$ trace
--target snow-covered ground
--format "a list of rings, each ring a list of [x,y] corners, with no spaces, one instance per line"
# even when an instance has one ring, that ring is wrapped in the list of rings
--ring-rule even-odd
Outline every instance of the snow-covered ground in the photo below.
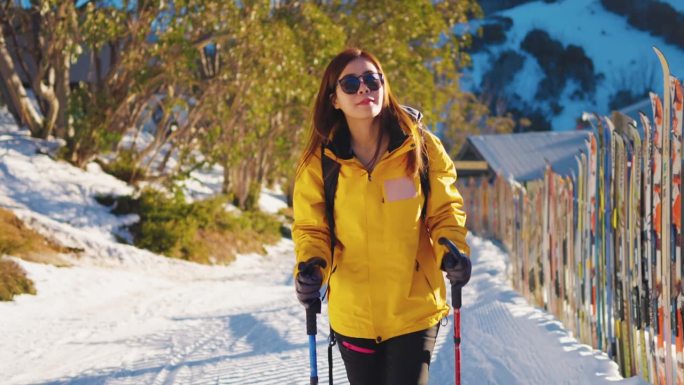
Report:
[[[514,79],[510,79],[508,89],[517,94],[532,105],[536,105],[535,96],[538,83],[545,77],[535,58],[520,48],[520,44],[532,29],[541,29],[548,32],[551,38],[562,42],[565,48],[570,44],[581,46],[593,62],[595,74],[602,73],[606,78],[597,84],[595,101],[572,100],[570,96],[577,86],[570,81],[557,104],[564,107],[561,114],[551,119],[552,130],[573,130],[576,124],[575,119],[585,111],[609,114],[608,102],[611,95],[624,88],[631,88],[635,91],[641,91],[646,87],[662,95],[663,82],[661,67],[651,47],[656,46],[662,50],[669,62],[673,75],[684,77],[684,51],[673,45],[666,43],[664,39],[636,29],[628,24],[626,18],[607,11],[598,0],[562,0],[549,3],[539,0],[493,14],[513,19],[513,26],[506,34],[506,43],[488,47],[488,51],[472,54],[473,66],[462,78],[462,86],[469,91],[478,86],[483,75],[489,70],[493,59],[501,52],[512,49],[525,56],[525,63]],[[684,0],[669,0],[670,4],[684,13]]]
[[[135,218],[116,218],[94,202],[94,193],[130,194],[129,187],[92,166],[85,172],[35,152],[48,152],[54,143],[32,140],[0,116],[0,206],[9,208],[31,226],[66,245],[85,250],[77,257],[71,258],[72,268],[60,268],[17,260],[36,283],[38,296],[21,295],[13,302],[0,303],[0,384],[157,384],[308,384],[308,351],[304,311],[295,299],[291,274],[294,258],[293,243],[286,239],[267,247],[267,255],[241,255],[231,266],[204,266],[173,260],[127,245],[116,243],[110,232]],[[463,384],[640,384],[640,379],[620,379],[618,368],[605,355],[575,341],[553,317],[533,307],[511,289],[506,278],[507,256],[491,242],[470,236],[474,266],[473,278],[463,292],[462,331]],[[440,332],[431,371],[431,385],[453,384],[452,319]],[[326,339],[328,328],[325,308],[319,320],[319,372],[322,384],[327,383]],[[261,200],[264,208],[274,212],[284,204],[277,191],[266,192]],[[335,384],[347,384],[343,366],[335,349]]]

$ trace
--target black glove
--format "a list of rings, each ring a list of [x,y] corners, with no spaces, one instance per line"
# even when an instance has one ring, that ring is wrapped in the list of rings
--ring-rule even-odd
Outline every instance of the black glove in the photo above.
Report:
[[[295,286],[297,298],[302,305],[307,308],[319,298],[323,277],[322,268],[325,268],[326,264],[325,260],[319,257],[313,257],[305,262],[300,262],[298,266],[298,273],[295,280]]]
[[[472,265],[469,257],[458,257],[452,253],[449,252],[444,255],[442,262],[441,269],[447,273],[446,276],[453,288],[461,288],[469,282],[472,270]]]

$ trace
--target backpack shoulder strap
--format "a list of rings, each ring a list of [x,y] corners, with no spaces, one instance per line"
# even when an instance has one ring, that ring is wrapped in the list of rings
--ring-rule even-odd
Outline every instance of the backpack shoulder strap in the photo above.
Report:
[[[430,194],[429,167],[429,159],[425,137],[425,131],[420,122],[419,123],[419,130],[421,137],[421,153],[422,161],[424,166],[422,171],[420,173],[420,178],[421,188],[423,192],[424,198],[424,203],[421,212],[421,217],[425,223],[426,218],[426,214],[429,194]]]
[[[424,167],[420,175],[420,182],[424,197],[424,204],[421,213],[421,217],[425,222],[429,192],[430,194],[429,171],[429,160],[426,141],[425,138],[425,130],[422,121],[423,115],[419,110],[409,106],[403,105],[400,107],[416,122],[421,138],[421,156]]]
[[[335,195],[337,188],[338,179],[340,168],[340,164],[336,162],[332,159],[325,155],[324,146],[321,144],[321,153],[322,171],[324,192],[326,216],[328,223],[330,240],[331,256],[331,266],[334,255],[334,249],[337,242],[335,234],[334,207]]]
[[[334,209],[334,202],[340,168],[340,164],[325,155],[325,147],[321,144],[321,161],[323,181],[324,194],[326,215],[328,223],[329,231],[331,255],[331,267],[332,269],[334,258],[334,250],[337,242],[335,232]],[[332,348],[337,343],[331,326],[330,328],[328,352],[329,376],[329,383],[333,385],[333,373]],[[327,296],[329,288],[329,283],[323,298]]]

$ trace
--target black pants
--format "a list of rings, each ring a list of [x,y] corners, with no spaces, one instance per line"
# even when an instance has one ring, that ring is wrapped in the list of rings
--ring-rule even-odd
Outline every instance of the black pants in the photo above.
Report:
[[[372,339],[351,338],[335,333],[339,349],[344,362],[348,378],[351,385],[427,385],[429,366],[432,352],[434,348],[439,327],[439,323],[434,326],[424,330],[395,337],[378,344]]]

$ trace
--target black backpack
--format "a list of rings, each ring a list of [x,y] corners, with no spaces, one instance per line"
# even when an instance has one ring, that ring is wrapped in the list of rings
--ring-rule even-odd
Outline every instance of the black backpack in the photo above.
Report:
[[[321,149],[322,173],[324,181],[324,192],[326,215],[329,227],[331,255],[331,262],[334,255],[334,250],[336,243],[334,215],[334,204],[340,167],[339,163],[324,154],[324,147],[322,144]],[[424,195],[424,204],[421,211],[421,219],[425,221],[428,196],[430,191],[429,176],[429,162],[425,140],[424,129],[422,125],[422,113],[416,109],[408,106],[401,106],[403,110],[409,114],[418,125],[422,140],[421,154],[424,168],[420,175],[421,188]]]

